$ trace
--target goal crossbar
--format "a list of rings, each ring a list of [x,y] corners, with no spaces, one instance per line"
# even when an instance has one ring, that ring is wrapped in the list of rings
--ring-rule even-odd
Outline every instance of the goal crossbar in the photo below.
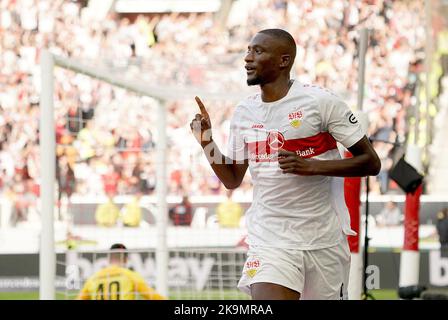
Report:
[[[165,101],[183,99],[193,99],[192,92],[205,99],[209,99],[238,101],[248,95],[248,92],[244,91],[240,92],[229,92],[225,93],[219,92],[211,92],[207,89],[185,86],[181,87],[153,85],[144,83],[135,79],[124,78],[122,74],[118,75],[114,74],[105,68],[100,68],[89,66],[78,61],[68,58],[55,55],[52,55],[55,65],[70,70],[93,77],[118,87],[123,88],[138,94],[152,97],[160,101]]]

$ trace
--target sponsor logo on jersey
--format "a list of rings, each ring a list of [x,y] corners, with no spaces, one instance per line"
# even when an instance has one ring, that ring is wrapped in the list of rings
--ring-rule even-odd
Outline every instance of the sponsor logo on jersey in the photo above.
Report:
[[[285,143],[285,139],[282,133],[276,130],[273,130],[268,133],[267,140],[266,139],[267,144],[271,149],[276,151],[277,150],[283,147]]]
[[[251,128],[260,129],[264,128],[264,125],[262,124],[253,124]]]
[[[308,148],[304,150],[297,150],[296,153],[298,155],[301,157],[307,157],[311,156],[315,154],[315,148],[311,147]]]
[[[358,121],[352,112],[351,114],[350,112],[349,117],[349,121],[351,124],[355,124],[359,122]]]
[[[299,110],[288,114],[288,118],[290,125],[294,128],[298,128],[301,124],[301,122],[303,118],[303,112],[300,110]]]
[[[330,150],[337,149],[336,140],[327,132],[322,132],[314,136],[303,138],[285,140],[283,134],[277,131],[271,131],[266,140],[253,141],[247,143],[249,154],[249,160],[257,162],[271,162],[278,161],[278,149],[282,148],[291,151],[296,152],[296,154],[303,158],[310,158],[324,153]]]
[[[268,162],[277,161],[278,153],[279,152],[271,153],[273,154],[265,152],[263,153],[259,153],[251,152],[249,156],[249,160],[250,160],[258,162]]]

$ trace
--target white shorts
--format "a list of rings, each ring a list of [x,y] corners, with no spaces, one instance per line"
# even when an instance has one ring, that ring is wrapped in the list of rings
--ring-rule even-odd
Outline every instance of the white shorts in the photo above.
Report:
[[[350,259],[351,257],[348,244],[344,236],[344,240],[338,245],[328,248],[312,250],[298,250],[263,247],[250,247],[238,286],[240,290],[250,295],[250,287],[252,283],[264,282],[277,284],[291,289],[300,293],[303,300],[348,300],[348,283],[350,268]]]

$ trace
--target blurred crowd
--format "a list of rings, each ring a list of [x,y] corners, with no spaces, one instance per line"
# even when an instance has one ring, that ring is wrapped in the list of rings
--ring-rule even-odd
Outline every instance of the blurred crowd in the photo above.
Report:
[[[14,199],[19,213],[34,203],[39,193],[39,133],[40,55],[46,47],[56,54],[100,68],[109,68],[122,76],[173,89],[190,87],[192,99],[167,101],[169,193],[173,195],[222,195],[226,192],[211,170],[189,131],[189,121],[197,111],[194,100],[195,88],[227,94],[246,90],[243,56],[250,38],[259,30],[271,27],[285,28],[295,36],[298,51],[292,76],[302,82],[325,86],[340,94],[351,107],[357,107],[358,30],[364,27],[374,30],[369,37],[370,46],[367,53],[364,108],[370,119],[368,135],[377,140],[397,142],[405,142],[408,130],[406,122],[408,112],[416,102],[415,90],[418,73],[422,72],[425,35],[423,1],[362,0],[293,0],[251,1],[247,14],[231,15],[225,28],[221,27],[210,13],[184,14],[179,13],[125,16],[110,12],[105,19],[98,19],[83,2],[63,0],[1,0],[0,8],[0,193]],[[56,125],[58,197],[93,195],[152,194],[156,184],[157,102],[74,72],[56,68],[54,97]],[[229,121],[236,101],[230,99],[206,100],[212,118],[214,139],[225,149]],[[390,185],[387,173],[393,162],[395,148],[390,144],[375,140],[374,146],[383,161],[382,172],[371,184],[372,193],[388,193]],[[243,196],[252,194],[248,175],[242,185],[235,193]]]

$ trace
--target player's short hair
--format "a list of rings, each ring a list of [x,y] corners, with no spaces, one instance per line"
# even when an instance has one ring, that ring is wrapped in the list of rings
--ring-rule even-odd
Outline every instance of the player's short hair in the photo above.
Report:
[[[296,43],[292,35],[288,32],[282,29],[274,28],[272,29],[265,29],[258,32],[259,33],[265,34],[280,40],[285,44],[285,46],[291,50],[292,58],[293,60],[295,57],[297,49],[296,47]]]
[[[120,243],[114,243],[110,248],[111,252],[112,251],[110,254],[110,258],[113,259],[122,261],[126,259],[127,259],[127,253],[122,251],[127,250],[126,246]],[[113,252],[114,251],[119,251],[117,252]]]
[[[125,250],[128,248],[124,247],[126,246],[120,243],[117,243],[113,244],[110,248],[110,250],[114,250],[119,249]]]

